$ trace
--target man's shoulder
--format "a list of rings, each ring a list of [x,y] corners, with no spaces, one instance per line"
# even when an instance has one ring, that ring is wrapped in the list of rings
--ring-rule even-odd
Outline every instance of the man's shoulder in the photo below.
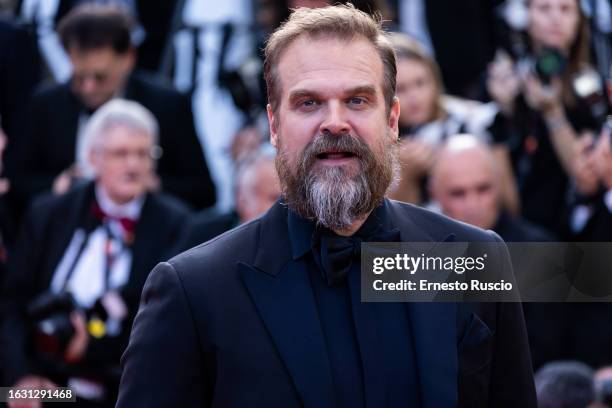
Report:
[[[209,275],[221,275],[229,273],[240,262],[252,263],[255,257],[261,239],[260,234],[260,227],[261,219],[257,219],[239,226],[172,258],[168,262],[180,275],[185,277]]]
[[[70,85],[67,83],[53,84],[43,83],[37,87],[33,95],[32,96],[32,100],[35,102],[44,103],[53,102],[57,103],[58,101],[65,100],[70,100],[75,99],[70,89]],[[53,106],[52,109],[58,108],[57,106]]]
[[[227,226],[236,226],[239,220],[239,216],[235,211],[221,212],[215,209],[213,210],[204,210],[194,215],[192,221],[194,228],[207,229],[214,228],[212,229],[225,228],[224,232],[232,228]]]
[[[78,183],[67,192],[64,194],[58,195],[51,192],[45,192],[35,197],[31,205],[30,210],[32,212],[53,212],[57,210],[74,206],[75,203],[83,201],[85,197],[92,194],[93,190],[93,182],[84,182],[82,183]]]
[[[66,194],[58,195],[49,192],[42,193],[35,197],[28,209],[24,221],[37,230],[43,230],[49,228],[66,228],[68,224],[67,220],[74,218],[75,214],[80,214],[93,197],[93,183],[81,183],[71,189]]]
[[[501,241],[497,234],[492,231],[487,231],[482,229],[451,218],[431,210],[411,204],[389,200],[389,206],[395,223],[399,225],[400,230],[410,228],[415,226],[429,235],[435,241],[443,241],[453,234],[455,242],[478,242]]]

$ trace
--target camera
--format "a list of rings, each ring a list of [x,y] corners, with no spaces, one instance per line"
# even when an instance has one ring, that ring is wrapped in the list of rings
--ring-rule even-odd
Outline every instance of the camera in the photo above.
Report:
[[[535,70],[536,74],[542,83],[546,85],[550,84],[552,79],[561,76],[565,69],[567,62],[565,57],[560,50],[553,48],[547,48],[542,49],[536,57],[535,64]]]
[[[77,309],[76,303],[71,293],[67,292],[57,293],[45,292],[33,300],[27,307],[27,314],[33,324],[32,330],[35,350],[43,357],[55,357],[64,353],[68,344],[75,333],[70,317],[72,312]]]

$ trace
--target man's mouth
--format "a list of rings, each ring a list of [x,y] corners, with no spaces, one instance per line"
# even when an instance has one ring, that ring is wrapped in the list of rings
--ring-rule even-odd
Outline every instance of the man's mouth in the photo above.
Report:
[[[342,161],[359,157],[355,153],[347,151],[328,151],[317,154],[317,159],[327,161]]]
[[[141,175],[137,173],[127,173],[123,175],[123,181],[128,182],[132,182],[130,183],[136,182],[141,180]]]

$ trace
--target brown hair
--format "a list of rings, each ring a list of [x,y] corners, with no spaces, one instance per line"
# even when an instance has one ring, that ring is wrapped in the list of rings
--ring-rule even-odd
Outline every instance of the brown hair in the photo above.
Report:
[[[287,20],[271,35],[266,44],[265,51],[264,76],[267,87],[268,100],[272,108],[276,112],[279,105],[280,86],[278,78],[277,66],[282,55],[292,42],[302,35],[306,35],[312,38],[335,38],[345,40],[350,40],[356,37],[362,37],[368,40],[377,50],[384,66],[383,92],[388,108],[392,106],[395,95],[397,70],[394,51],[388,39],[387,33],[383,30],[381,18],[377,15],[373,17],[364,12],[357,10],[351,3],[344,5],[338,5],[315,9],[300,8],[295,10]]]
[[[131,37],[131,31],[134,25],[134,21],[126,8],[118,5],[84,4],[73,9],[59,24],[58,32],[64,47],[67,51],[71,48],[75,47],[84,51],[89,51],[107,47],[111,47],[117,54],[124,54],[132,48]]]
[[[437,63],[416,40],[404,34],[398,33],[391,33],[390,40],[395,50],[396,56],[398,60],[405,59],[418,62],[428,69],[434,81],[436,89],[435,108],[432,116],[430,120],[440,119],[444,117],[446,113],[443,104],[442,96],[444,92],[444,87],[440,69]]]
[[[581,70],[590,65],[590,31],[587,18],[583,12],[581,7],[580,0],[575,0],[577,8],[579,21],[576,32],[576,36],[570,47],[566,70],[562,76],[562,96],[564,104],[571,107],[575,105],[575,98],[573,90],[573,81],[575,77]],[[532,0],[527,0],[527,7],[531,6]]]

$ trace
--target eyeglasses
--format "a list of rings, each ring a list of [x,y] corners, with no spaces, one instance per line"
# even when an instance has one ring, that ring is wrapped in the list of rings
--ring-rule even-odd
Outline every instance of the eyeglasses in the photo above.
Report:
[[[107,158],[112,161],[121,162],[127,161],[130,157],[134,157],[136,159],[140,161],[151,160],[158,160],[162,155],[163,151],[160,146],[154,146],[147,149],[128,149],[124,148],[110,149],[102,149],[102,151]]]

